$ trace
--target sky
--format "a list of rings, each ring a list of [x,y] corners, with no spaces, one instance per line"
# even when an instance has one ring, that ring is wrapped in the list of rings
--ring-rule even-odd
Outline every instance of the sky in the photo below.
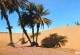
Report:
[[[43,5],[45,9],[49,9],[50,14],[46,16],[45,17],[53,21],[52,22],[52,23],[49,28],[45,25],[44,31],[45,30],[46,30],[58,27],[67,26],[67,24],[70,26],[74,26],[75,25],[74,22],[79,21],[80,23],[80,0],[49,0],[51,1],[47,0],[28,0],[35,3],[36,4],[42,4]],[[18,16],[16,12],[15,12],[12,14],[8,15],[10,23],[11,23],[11,27],[12,25],[13,27],[12,31],[14,32],[18,32],[18,33],[22,32],[22,29],[18,26],[17,22],[18,24]],[[0,32],[8,32],[7,28],[6,30],[7,25],[5,19],[1,20],[1,14],[0,17]],[[31,32],[31,29],[27,28],[25,29],[29,32]],[[40,28],[41,31],[44,29]]]

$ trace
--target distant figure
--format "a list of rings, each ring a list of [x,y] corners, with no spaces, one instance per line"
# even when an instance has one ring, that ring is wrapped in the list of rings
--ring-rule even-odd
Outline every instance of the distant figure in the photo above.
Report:
[[[67,25],[68,26],[69,26],[68,22]]]

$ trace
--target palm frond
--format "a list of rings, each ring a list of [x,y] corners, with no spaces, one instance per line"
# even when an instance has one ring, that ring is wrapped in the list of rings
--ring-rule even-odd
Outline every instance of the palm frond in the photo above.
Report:
[[[35,4],[31,2],[29,2],[26,6],[26,10],[31,11],[33,11],[35,8]]]
[[[51,20],[47,19],[48,18],[43,18],[44,23],[49,27],[50,24],[51,26]]]
[[[44,9],[43,5],[40,5],[40,4],[36,6],[36,12],[40,14],[41,16],[41,12],[42,13]]]
[[[45,10],[41,13],[41,16],[44,16],[50,14],[48,10],[49,9]]]

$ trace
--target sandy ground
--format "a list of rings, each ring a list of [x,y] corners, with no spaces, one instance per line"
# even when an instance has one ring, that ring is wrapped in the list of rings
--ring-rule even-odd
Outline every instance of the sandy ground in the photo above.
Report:
[[[76,26],[70,26],[66,27],[60,27],[48,30],[42,31],[40,36],[39,37],[38,41],[40,46],[41,42],[41,40],[49,35],[49,34],[54,33],[58,33],[60,35],[66,36],[68,38],[68,42],[65,46],[65,47],[54,49],[56,48],[48,48],[34,47],[26,47],[30,44],[28,43],[27,43],[23,45],[19,44],[21,43],[19,42],[16,44],[14,45],[16,45],[17,48],[8,47],[7,44],[8,44],[10,40],[9,41],[9,37],[8,33],[0,33],[0,55],[73,55],[77,54],[80,50],[80,33],[79,35],[80,31],[80,27]],[[13,33],[13,40],[15,44],[21,37],[22,37],[22,34],[18,33]],[[27,42],[27,38],[24,36],[26,39]]]
[[[65,50],[67,51],[59,49],[47,48],[34,47],[29,47],[17,48],[8,47],[6,48],[0,48],[0,52],[2,53],[0,55],[3,54],[1,55],[74,55],[76,54],[72,51],[68,50]]]

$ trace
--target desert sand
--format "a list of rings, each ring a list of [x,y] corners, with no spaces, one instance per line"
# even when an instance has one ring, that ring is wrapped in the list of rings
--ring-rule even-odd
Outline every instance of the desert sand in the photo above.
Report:
[[[49,36],[49,34],[56,33],[58,33],[58,35],[62,35],[67,37],[68,38],[68,42],[64,47],[55,49],[56,48],[48,48],[34,47],[28,47],[29,45],[29,43],[28,43],[21,45],[19,41],[16,45],[15,43],[16,47],[17,48],[10,47],[6,45],[10,42],[9,38],[9,34],[7,33],[0,33],[0,55],[75,55],[75,53],[80,51],[80,27],[78,26],[67,26],[65,27],[58,27],[53,29],[47,30],[41,32],[41,35],[39,35],[39,40],[38,38],[39,46],[41,44],[41,40],[44,38]],[[13,33],[13,42],[16,43],[22,36],[22,34],[20,33]],[[26,40],[27,42],[27,38],[24,36]]]
[[[47,36],[52,33],[57,33],[59,35],[66,36],[68,41],[68,42],[65,46],[64,48],[79,49],[80,49],[80,27],[78,26],[68,26],[64,27],[60,27],[48,30],[43,31],[39,37],[40,40],[44,38],[46,37],[44,36]],[[39,40],[39,42],[40,42],[40,41]]]

